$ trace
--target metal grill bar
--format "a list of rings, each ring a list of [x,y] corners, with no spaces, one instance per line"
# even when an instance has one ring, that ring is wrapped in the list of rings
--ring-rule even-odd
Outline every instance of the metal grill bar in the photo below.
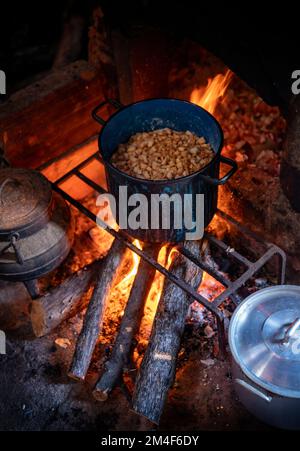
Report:
[[[101,194],[103,194],[107,192],[99,185],[87,177],[81,172],[80,171],[76,171],[75,174],[76,176],[92,188]]]
[[[243,256],[223,242],[219,240],[215,237],[211,235],[205,233],[205,237],[213,244],[217,246],[226,253],[229,258],[231,258],[235,259],[240,263],[246,267],[251,267],[252,263],[250,260]]]
[[[218,210],[217,215],[238,229],[241,233],[254,239],[265,246],[267,250],[258,260],[252,262],[234,249],[230,248],[227,244],[210,234],[205,233],[205,237],[211,243],[219,248],[229,258],[233,259],[247,269],[237,280],[233,281],[229,280],[222,274],[205,262],[200,260],[181,245],[178,246],[178,251],[185,257],[189,259],[196,265],[209,274],[224,286],[224,291],[211,302],[195,290],[193,287],[177,277],[151,257],[146,252],[141,250],[134,245],[130,236],[122,230],[117,231],[104,223],[105,230],[146,261],[162,274],[187,293],[190,297],[198,302],[215,315],[217,321],[220,350],[225,353],[226,346],[224,322],[224,315],[221,307],[225,300],[230,297],[236,305],[241,301],[237,292],[243,285],[269,261],[275,256],[277,256],[279,265],[278,276],[278,283],[285,284],[286,254],[278,247],[271,243],[265,243],[262,238],[242,225],[222,211]],[[61,195],[70,203],[94,222],[97,223],[97,216],[80,202],[59,186],[73,176],[77,177],[83,182],[99,193],[106,193],[105,189],[81,172],[82,169],[94,161],[98,163],[103,163],[98,152],[97,152],[65,174],[52,184],[52,188]]]
[[[204,271],[210,275],[214,278],[225,287],[229,287],[232,285],[231,281],[227,279],[220,273],[203,261],[201,261],[198,257],[194,256],[191,252],[181,245],[178,249],[182,255],[183,255],[190,260],[196,265],[200,267]]]
[[[213,304],[206,299],[202,296],[189,285],[184,281],[180,279],[165,268],[156,261],[145,252],[141,250],[133,244],[131,240],[128,236],[124,231],[117,231],[113,229],[107,225],[105,230],[117,239],[121,241],[130,249],[137,254],[165,276],[169,278],[173,282],[186,292],[192,297],[216,315],[220,315],[221,312],[216,309]],[[96,215],[91,212],[79,202],[71,196],[61,189],[54,184],[52,189],[60,194],[69,202],[74,206],[81,211],[93,221],[97,224],[97,219]]]
[[[85,160],[76,166],[71,170],[65,174],[55,182],[55,186],[56,184],[57,186],[61,184],[67,180],[74,175],[83,168],[85,167],[91,162],[96,159],[97,159],[97,156],[98,152],[94,154],[93,154]]]
[[[232,289],[235,291],[245,285],[245,283],[267,263],[273,256],[277,254],[277,250],[272,247],[259,259],[249,267],[247,271],[242,274],[237,280],[232,283],[231,287],[228,288],[215,299],[213,302],[218,308],[232,293]]]

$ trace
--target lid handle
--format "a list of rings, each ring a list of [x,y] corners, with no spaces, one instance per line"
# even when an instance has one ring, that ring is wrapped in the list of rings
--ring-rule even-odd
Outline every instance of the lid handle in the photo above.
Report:
[[[300,325],[300,318],[296,318],[288,327],[285,333],[284,337],[282,341],[283,344],[287,345],[298,329]]]
[[[9,183],[15,183],[15,180],[11,178],[6,178],[2,183],[0,186],[0,203],[3,204],[4,202],[3,197],[3,193],[5,186]]]

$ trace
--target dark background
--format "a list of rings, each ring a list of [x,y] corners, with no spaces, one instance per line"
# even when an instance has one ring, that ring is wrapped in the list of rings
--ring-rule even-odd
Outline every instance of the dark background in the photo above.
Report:
[[[9,2],[2,6],[0,34],[1,38],[0,57],[0,69],[7,71],[8,91],[12,92],[21,86],[30,82],[37,75],[51,69],[64,24],[73,15],[80,15],[84,21],[84,29],[81,52],[77,57],[87,58],[88,27],[90,23],[93,9],[97,4],[101,5],[108,25],[122,30],[125,34],[130,32],[132,26],[155,26],[171,34],[179,40],[188,37],[194,39],[223,59],[226,64],[252,86],[270,103],[286,108],[291,95],[291,73],[300,67],[300,7],[291,2],[284,2],[268,4],[262,2],[256,6],[253,2],[241,2],[236,6],[209,1],[205,2],[141,0],[128,1],[102,0],[63,0],[59,2],[35,2],[29,1],[21,3]]]
[[[88,0],[84,1],[72,0],[62,0],[58,2],[47,1],[39,2],[29,1],[23,2],[6,1],[4,5],[1,5],[0,48],[0,68],[6,72],[9,92],[13,91],[25,84],[28,84],[32,78],[39,74],[51,69],[65,22],[73,15],[78,15],[83,17],[85,21],[85,34],[83,38],[81,55],[78,57],[87,58],[87,31],[93,7],[96,2]]]

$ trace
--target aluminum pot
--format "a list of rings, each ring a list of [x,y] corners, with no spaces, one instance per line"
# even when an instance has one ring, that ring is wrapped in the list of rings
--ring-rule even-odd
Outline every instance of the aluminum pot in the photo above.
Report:
[[[246,298],[236,310],[231,320],[229,331],[229,344],[233,359],[232,370],[235,389],[240,400],[249,411],[261,420],[275,427],[294,430],[300,430],[300,286],[280,285],[261,290]]]
[[[150,207],[150,194],[180,194],[181,198],[186,194],[192,194],[193,198],[191,209],[191,216],[193,221],[201,222],[205,228],[212,219],[217,209],[218,191],[218,186],[225,184],[238,168],[235,162],[221,155],[223,143],[223,134],[220,125],[212,115],[202,108],[190,102],[176,99],[151,99],[137,102],[124,107],[119,102],[109,101],[101,103],[93,112],[93,118],[103,126],[99,136],[99,148],[105,167],[108,189],[115,197],[118,211],[120,202],[119,191],[119,186],[127,186],[128,192],[128,197],[134,194],[142,194],[146,196]],[[130,176],[111,165],[111,157],[121,143],[127,142],[131,136],[139,132],[147,132],[167,127],[179,131],[190,131],[199,136],[203,136],[212,147],[215,153],[213,160],[201,170],[187,176],[172,180],[146,180]],[[147,242],[178,242],[184,240],[186,232],[192,232],[183,226],[179,229],[163,229],[161,225],[164,212],[160,210],[159,228],[155,230],[150,230],[151,213],[149,206],[148,219],[149,228],[133,230],[129,228],[125,229],[130,235]],[[119,110],[106,121],[97,113],[108,103]],[[204,217],[196,217],[197,212],[195,198],[197,194],[204,194]],[[220,162],[231,167],[225,177],[219,178],[219,172]],[[171,204],[170,216],[172,225],[174,216],[174,205]],[[128,206],[128,215],[135,208]]]

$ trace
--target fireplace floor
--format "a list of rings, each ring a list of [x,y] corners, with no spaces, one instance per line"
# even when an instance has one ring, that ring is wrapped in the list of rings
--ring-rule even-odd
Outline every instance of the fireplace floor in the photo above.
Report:
[[[108,304],[109,314],[105,317],[103,330],[95,351],[95,355],[86,379],[85,383],[74,382],[67,375],[73,357],[75,344],[81,329],[85,311],[81,312],[62,324],[49,335],[31,340],[19,338],[28,335],[8,336],[6,355],[0,355],[0,430],[39,430],[146,431],[155,430],[155,426],[144,418],[137,415],[131,411],[127,391],[123,388],[117,387],[106,402],[102,403],[94,400],[92,392],[116,332],[124,304],[121,288],[114,289]],[[236,398],[230,376],[230,362],[228,357],[224,361],[217,359],[218,342],[216,328],[212,314],[198,309],[192,311],[187,322],[177,363],[176,381],[169,394],[161,420],[159,429],[173,431],[219,430],[266,430],[267,426],[259,422],[246,411]],[[76,220],[76,236],[72,254],[62,266],[42,282],[46,286],[54,286],[64,278],[94,259],[104,255],[111,242],[103,231],[91,241],[90,234],[92,223],[79,213],[74,213]],[[147,324],[144,324],[145,329],[135,350],[142,355],[147,337]],[[204,288],[213,294],[217,286],[208,279]],[[253,286],[264,279],[256,279]],[[126,380],[127,386],[130,387],[130,380]],[[104,243],[102,247],[98,247],[100,242]],[[125,273],[129,270],[125,264]]]
[[[124,393],[119,387],[113,392],[106,403],[95,402],[91,393],[91,388],[98,374],[89,374],[85,384],[72,382],[67,376],[67,370],[72,358],[74,344],[79,325],[78,317],[70,320],[63,325],[53,334],[31,341],[7,339],[7,356],[0,356],[0,379],[1,383],[0,404],[0,430],[43,430],[68,431],[72,430],[107,431],[147,431],[154,430],[154,426],[146,420],[130,411],[130,405]],[[230,377],[230,360],[221,361],[213,357],[213,340],[206,338],[200,330],[187,325],[183,341],[183,346],[179,357],[176,383],[170,391],[159,429],[173,431],[214,430],[265,430],[269,428],[257,420],[246,411],[236,398]],[[54,344],[58,337],[70,340],[65,348]]]
[[[0,430],[101,430],[110,431],[139,430],[146,431],[155,429],[153,424],[131,412],[126,393],[119,388],[114,390],[106,403],[95,402],[91,392],[97,378],[101,364],[100,358],[98,368],[93,367],[85,383],[72,382],[67,375],[74,351],[74,347],[82,322],[84,312],[58,327],[55,333],[32,341],[9,339],[7,345],[7,356],[0,356]],[[177,431],[216,430],[264,430],[269,428],[257,420],[246,411],[236,398],[230,376],[230,360],[221,361],[214,357],[213,340],[205,337],[203,328],[187,326],[179,358],[175,385],[170,391],[160,425],[161,430]],[[236,80],[229,93],[227,101],[229,105],[222,105],[218,114],[226,135],[226,154],[235,158],[240,157],[239,164],[244,172],[251,174],[255,165],[265,164],[264,160],[257,163],[254,158],[261,149],[268,150],[270,144],[274,152],[274,164],[277,168],[277,155],[280,151],[282,128],[279,113],[262,104],[262,112],[258,111],[262,123],[272,113],[273,120],[271,130],[266,130],[266,142],[256,148],[253,143],[258,143],[261,132],[261,125],[256,116],[256,105],[260,103],[254,93]],[[178,80],[171,80],[170,96],[189,99],[191,87],[199,85],[202,65],[194,75],[194,81],[183,75],[178,87]],[[86,251],[87,238],[78,232],[76,243],[74,267],[63,267],[66,275],[82,267],[82,253]],[[251,179],[245,189],[245,184],[233,186],[239,192],[247,192],[247,186],[252,187]],[[65,348],[55,343],[58,337],[68,341]],[[99,344],[99,354],[105,354],[105,344]],[[110,338],[114,335],[109,324],[107,334]],[[241,147],[236,155],[235,145],[237,141]],[[224,191],[220,192],[222,201],[228,194]],[[83,232],[87,232],[92,225],[87,223]],[[251,147],[248,142],[248,134],[252,136]],[[231,110],[235,113],[225,122]],[[246,137],[239,135],[242,128]],[[262,194],[270,192],[262,188]],[[229,127],[233,121],[236,128]],[[255,116],[253,123],[248,119]],[[226,207],[226,202],[222,202],[222,207]],[[268,175],[263,171],[262,178]],[[113,312],[116,318],[119,312]],[[270,139],[269,132],[273,134]]]

